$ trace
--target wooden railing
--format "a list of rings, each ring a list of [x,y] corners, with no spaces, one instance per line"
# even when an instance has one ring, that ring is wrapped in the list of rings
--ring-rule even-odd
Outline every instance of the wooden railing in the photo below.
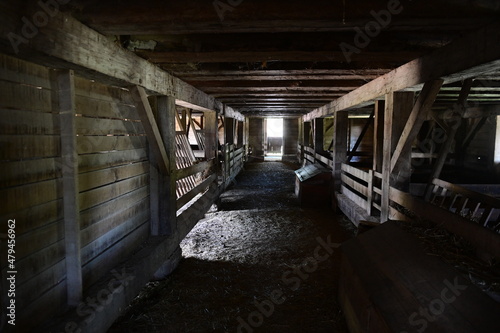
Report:
[[[342,164],[342,168],[341,179],[342,183],[341,188],[343,194],[362,208],[366,210],[368,215],[374,215],[374,209],[381,211],[380,200],[380,196],[382,193],[379,184],[380,182],[376,180],[381,178],[381,174],[372,170],[365,171],[351,166],[347,164]]]
[[[224,181],[226,183],[226,187],[233,180],[243,167],[245,160],[245,146],[235,149],[235,145],[226,145],[224,151],[224,165],[223,169]]]
[[[469,190],[460,186],[435,178],[432,181],[432,186],[429,199],[427,198],[430,203],[438,206],[495,231],[500,233],[500,200],[493,197]]]
[[[174,172],[174,176],[176,179],[178,184],[184,180],[192,178],[196,178],[196,182],[187,192],[183,192],[180,196],[179,194],[176,202],[177,210],[185,205],[199,194],[203,192],[215,181],[217,177],[215,173],[214,174],[215,158],[214,160],[201,162],[182,169],[178,169]]]
[[[319,162],[326,167],[331,168],[332,164],[332,160],[329,158],[315,152],[313,148],[305,146],[299,144],[298,147],[298,154],[305,159],[311,163],[315,164]]]

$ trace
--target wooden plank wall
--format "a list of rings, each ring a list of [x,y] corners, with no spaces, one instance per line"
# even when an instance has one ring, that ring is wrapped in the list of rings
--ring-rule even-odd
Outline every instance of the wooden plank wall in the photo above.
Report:
[[[66,303],[66,286],[64,234],[62,214],[61,160],[59,117],[52,88],[51,71],[47,68],[9,57],[0,54],[0,201],[0,233],[6,233],[6,223],[8,219],[16,218],[16,230],[17,306],[19,317],[30,317],[25,322],[37,323],[63,308]],[[80,78],[75,78],[77,147],[78,152],[82,269],[84,287],[94,282],[136,248],[149,235],[149,168],[146,137],[135,108],[131,103],[129,93],[121,88],[111,87]],[[1,262],[2,274],[6,272],[6,258],[2,255]]]
[[[249,144],[253,150],[253,156],[264,156],[264,118],[249,118]]]
[[[299,119],[295,118],[284,118],[284,155],[292,155],[296,153],[299,136]]]

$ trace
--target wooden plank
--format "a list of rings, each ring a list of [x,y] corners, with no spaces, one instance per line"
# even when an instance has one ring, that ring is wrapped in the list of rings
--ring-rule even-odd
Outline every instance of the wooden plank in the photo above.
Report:
[[[0,108],[8,109],[33,111],[40,112],[51,112],[53,111],[51,95],[51,91],[47,89],[37,89],[36,87],[17,84],[0,80]]]
[[[338,111],[345,110],[364,104],[388,93],[416,86],[441,77],[447,83],[454,82],[474,77],[492,70],[500,65],[500,46],[497,42],[500,38],[500,23],[496,22],[479,30],[466,35],[422,57],[415,59],[345,95],[325,106],[317,109],[304,116],[304,121],[333,114]]]
[[[121,102],[115,100],[111,101],[97,99],[93,99],[86,96],[75,96],[76,110],[78,114],[91,117],[110,118],[117,119],[140,120],[140,118],[134,105],[119,103]]]
[[[104,136],[109,135],[126,135],[130,134],[134,135],[147,134],[146,129],[143,127],[144,123],[133,121],[126,121],[119,119],[110,119],[86,117],[76,117],[76,130],[78,135],[100,135]]]
[[[77,151],[79,155],[100,152],[108,152],[115,151],[139,149],[147,147],[147,140],[146,136],[77,136]]]
[[[364,210],[368,209],[367,208],[367,201],[362,198],[358,195],[353,192],[346,187],[342,185],[341,187],[342,191],[343,196],[344,195],[355,203],[361,208]]]
[[[435,178],[432,180],[432,184],[436,185],[455,193],[460,194],[467,197],[472,200],[474,200],[487,205],[494,208],[500,208],[500,200],[491,196],[483,194],[478,192],[472,191],[461,186],[444,181],[440,179]]]
[[[212,161],[207,161],[192,165],[192,166],[183,169],[179,169],[175,171],[175,178],[178,180],[189,176],[200,172],[205,170],[209,170],[214,166],[215,162],[214,160],[210,160]]]
[[[423,123],[427,118],[443,83],[443,80],[434,80],[425,83],[419,96],[412,110],[403,130],[390,162],[390,172],[394,172],[399,173],[395,170],[396,164],[400,161],[400,157],[405,156],[411,151],[411,147],[418,134]]]
[[[342,165],[342,171],[343,171],[349,174],[366,182],[370,181],[369,180],[369,177],[368,172],[366,172],[360,169],[358,169],[354,167],[344,163]]]
[[[18,186],[30,183],[35,183],[56,178],[57,175],[60,175],[60,169],[61,163],[59,158],[45,158],[43,159],[39,159],[15,161],[9,162],[3,161],[0,167],[0,188],[4,188]]]
[[[61,132],[60,138],[61,146],[61,161],[63,201],[64,235],[66,269],[67,289],[67,301],[69,306],[76,306],[80,301],[83,294],[81,265],[80,238],[80,206],[78,198],[79,187],[76,130],[74,77],[74,73],[68,70],[52,71],[54,83],[54,98],[58,107]]]
[[[14,83],[18,83],[29,86],[45,88],[50,90],[52,86],[48,67],[41,66],[24,61],[23,60],[8,56],[4,54],[0,54],[0,80],[13,82]]]
[[[28,135],[57,135],[60,133],[59,120],[59,115],[50,113],[43,113],[34,111],[18,110],[0,108],[0,132],[3,135],[17,135],[21,134]]]
[[[18,236],[16,234],[16,260],[21,260],[38,251],[49,246],[54,243],[58,242],[64,238],[64,222],[62,219],[51,223],[47,223],[38,229],[34,230],[30,230]]]
[[[88,191],[88,190],[102,186],[136,176],[149,173],[149,162],[139,162],[137,163],[129,164],[121,166],[113,167],[95,171],[84,173],[79,173],[79,186],[80,192]]]
[[[89,101],[106,102],[121,105],[125,105],[134,107],[134,102],[128,87],[119,87],[93,80],[77,76],[75,78],[75,94],[78,100],[81,98]],[[114,118],[123,118],[121,117],[111,117]]]
[[[123,195],[114,199],[93,207],[80,213],[81,229],[84,230],[95,224],[98,224],[113,218],[113,214],[122,211],[126,207],[135,206],[139,202],[146,199],[149,195],[149,190],[147,186],[145,186]]]
[[[61,180],[54,180],[54,179],[37,183],[20,186],[12,188],[0,189],[0,201],[3,203],[0,207],[0,215],[5,215],[14,213],[23,210],[28,209],[34,206],[55,200],[62,196],[62,187]],[[23,198],[23,200],[19,200],[19,198]]]
[[[342,183],[348,186],[354,190],[365,196],[369,195],[368,194],[367,188],[366,186],[359,183],[344,174],[342,174],[341,177]]]
[[[390,174],[391,147],[393,127],[395,103],[395,93],[391,92],[391,93],[386,94],[385,100],[384,123],[384,129],[382,160],[382,167],[381,174],[382,172],[381,189],[381,215],[380,219],[382,223],[386,222],[389,217]]]
[[[5,215],[0,216],[1,220],[8,220],[14,213],[17,219],[18,219],[24,222],[16,226],[16,236],[20,236],[23,234],[42,227],[55,221],[63,219],[62,208],[62,198],[37,205],[35,205],[17,212],[10,212]],[[7,233],[7,224],[0,224],[0,233]]]
[[[177,200],[176,204],[177,210],[181,208],[199,194],[209,187],[211,183],[213,183],[217,177],[217,175],[212,173],[209,177],[204,180],[199,184]]]
[[[0,135],[0,159],[6,161],[12,161],[33,158],[38,158],[57,157],[61,154],[61,149],[59,136],[39,135]]]
[[[444,209],[437,207],[415,197],[408,193],[406,193],[391,187],[391,200],[420,216],[425,218],[434,223],[438,224],[442,227],[455,234],[462,237],[469,242],[475,247],[500,259],[500,235],[478,224],[472,222],[462,217],[452,213]]]
[[[79,198],[79,202],[81,210],[84,210],[103,203],[107,201],[112,200],[122,195],[133,191],[149,184],[149,174],[141,174],[143,175],[136,176],[87,191],[80,193]]]
[[[146,94],[145,89],[139,86],[136,86],[131,89],[131,92],[135,101],[138,112],[145,130],[148,136],[149,142],[157,160],[160,170],[166,174],[170,173],[169,164],[170,166],[169,158],[161,135]]]
[[[109,152],[105,154],[101,154],[97,153],[96,154],[80,155],[79,158],[79,169],[81,173],[83,173],[98,170],[117,166],[127,164],[140,162],[148,160],[148,155],[146,149],[135,149],[133,150],[127,150],[123,151]]]
[[[374,118],[375,116],[374,125],[373,152],[373,170],[380,172],[382,171],[383,152],[384,124],[384,119],[385,101],[380,100],[375,102],[374,109]]]
[[[17,55],[40,63],[63,68],[69,68],[86,74],[93,70],[94,77],[105,82],[123,86],[142,85],[148,90],[163,95],[170,95],[180,100],[189,102],[211,110],[220,109],[220,104],[211,97],[169,74],[151,63],[116,44],[94,30],[84,25],[68,14],[60,12],[49,20],[45,27],[39,31],[36,39],[30,40],[29,46],[23,45],[23,51]],[[18,31],[18,24],[23,16],[31,17],[35,12],[29,12],[26,7],[15,4],[3,4],[0,13],[0,20],[5,23],[0,27],[0,35],[3,42],[1,48],[4,53],[15,53],[7,37],[9,32]]]

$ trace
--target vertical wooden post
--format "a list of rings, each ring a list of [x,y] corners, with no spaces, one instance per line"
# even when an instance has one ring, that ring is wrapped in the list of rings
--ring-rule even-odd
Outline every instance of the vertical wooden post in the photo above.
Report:
[[[314,119],[314,146],[315,154],[317,154],[321,155],[324,151],[324,139],[323,141],[324,135],[324,122],[322,118],[318,118]]]
[[[383,149],[384,127],[384,119],[385,101],[381,100],[376,100],[374,107],[374,115],[375,119],[374,126],[374,132],[373,155],[373,170],[378,172],[382,172]]]
[[[176,178],[175,174],[176,166],[176,148],[175,137],[176,133],[175,128],[176,111],[175,98],[171,96],[157,96],[158,118],[158,126],[168,159],[168,167],[170,174],[166,175],[162,175],[162,188],[159,192],[160,218],[161,223],[158,231],[159,235],[170,235],[174,233],[177,227],[176,218]]]
[[[398,188],[409,186],[410,167],[410,163],[407,164],[407,168],[395,179],[391,179],[391,164],[392,152],[396,147],[409,115],[413,106],[414,92],[392,92],[386,95],[384,118],[384,132],[383,141],[382,164],[382,181],[381,188],[382,192],[381,201],[381,223],[386,222],[389,218],[390,206],[389,208],[390,196],[390,185],[394,186]],[[411,152],[408,152],[406,157],[401,157],[407,159],[411,158]]]
[[[218,131],[217,124],[218,126],[217,117],[217,112],[204,112],[204,116],[205,120],[204,124],[205,146],[206,147],[205,152],[205,159],[210,160],[216,157],[218,148],[217,145],[217,139]]]
[[[82,278],[81,255],[80,232],[80,219],[78,169],[78,159],[76,138],[75,115],[75,104],[74,75],[73,71],[65,70],[55,70],[52,76],[55,87],[54,91],[55,101],[59,107],[61,135],[60,134],[61,145],[63,196],[63,206],[65,249],[66,270],[67,282],[67,301],[69,306],[74,306],[78,305],[82,297]]]
[[[336,111],[334,118],[334,128],[333,137],[334,145],[333,143],[334,151],[332,157],[332,171],[335,184],[334,185],[335,192],[339,192],[341,187],[341,170],[342,164],[345,160],[347,155],[347,138],[348,116],[348,111]]]

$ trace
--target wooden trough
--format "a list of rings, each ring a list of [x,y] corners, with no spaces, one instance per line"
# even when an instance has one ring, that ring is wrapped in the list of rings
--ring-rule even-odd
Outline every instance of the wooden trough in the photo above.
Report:
[[[438,258],[426,255],[420,243],[417,239],[401,230],[394,222],[388,222],[342,244],[342,256],[339,298],[350,332],[500,332],[500,305],[472,284],[451,266]]]

